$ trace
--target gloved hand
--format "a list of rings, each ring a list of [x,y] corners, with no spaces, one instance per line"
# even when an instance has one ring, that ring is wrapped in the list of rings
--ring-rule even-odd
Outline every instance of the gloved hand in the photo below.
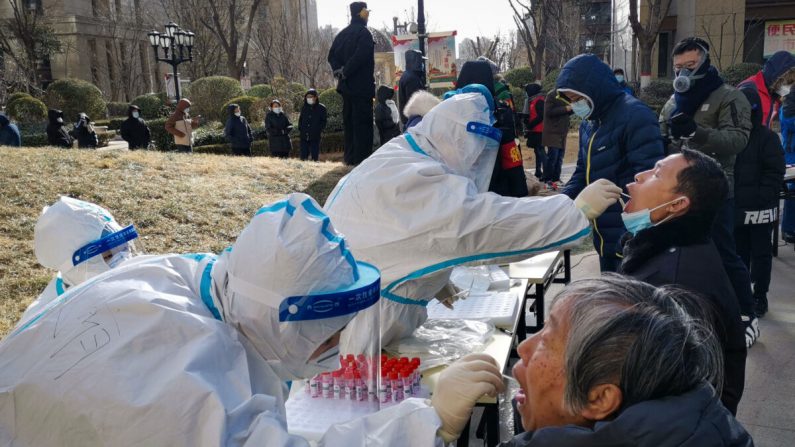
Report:
[[[339,80],[341,80],[345,79],[345,77],[343,72],[344,66],[333,71],[333,77]]]
[[[674,139],[691,138],[695,133],[697,129],[697,125],[692,117],[683,113],[679,113],[670,118],[670,131],[671,135]]]
[[[442,425],[438,432],[445,442],[449,443],[458,438],[469,420],[473,408],[478,400],[484,395],[494,396],[505,388],[497,362],[491,356],[484,354],[469,354],[452,364],[441,373],[431,400],[431,404],[441,419]]]
[[[460,299],[465,299],[469,296],[469,291],[460,289],[452,283],[447,283],[443,289],[436,293],[435,298],[439,301],[446,307],[452,310],[453,308],[453,303]]]
[[[610,181],[605,179],[599,179],[588,185],[576,198],[574,202],[578,209],[580,209],[588,220],[592,220],[600,216],[607,208],[615,203],[619,199],[622,189]]]

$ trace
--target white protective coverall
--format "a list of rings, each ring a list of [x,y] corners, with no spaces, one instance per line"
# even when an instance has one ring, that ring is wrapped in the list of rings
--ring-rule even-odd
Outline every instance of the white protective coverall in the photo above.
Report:
[[[55,276],[36,300],[29,305],[18,324],[22,324],[70,287],[81,283],[92,277],[116,267],[133,256],[132,246],[127,242],[138,237],[135,229],[122,228],[108,210],[96,204],[63,196],[52,205],[44,208],[34,228],[34,252],[40,264],[57,272]],[[118,245],[108,248],[112,253],[108,260],[103,259],[103,251],[93,251],[91,255],[75,266],[73,256],[78,250],[101,246],[97,242],[104,239]]]
[[[432,109],[419,124],[383,146],[340,181],[330,195],[324,208],[359,259],[376,265],[382,272],[381,329],[383,345],[410,334],[427,319],[426,305],[447,284],[451,269],[457,265],[493,264],[523,259],[542,252],[572,247],[590,232],[589,222],[573,201],[564,195],[522,198],[504,197],[487,191],[499,141],[499,135],[484,136],[494,122],[492,97],[484,86],[470,85],[450,96]],[[358,316],[343,334],[343,348],[355,350],[373,330],[363,327],[368,321]]]
[[[217,257],[210,254],[172,255],[137,258],[68,290],[0,343],[0,445],[21,446],[308,446],[308,441],[287,433],[284,403],[286,396],[285,381],[340,367],[336,348],[310,362],[309,357],[352,318],[356,310],[375,304],[379,298],[379,273],[373,266],[356,262],[322,210],[308,195],[295,194],[260,210],[230,249]],[[436,434],[442,422],[434,409],[422,399],[409,399],[387,410],[331,428],[320,443],[330,446],[430,446],[442,443]],[[325,318],[310,305],[324,299],[334,299],[333,317]]]

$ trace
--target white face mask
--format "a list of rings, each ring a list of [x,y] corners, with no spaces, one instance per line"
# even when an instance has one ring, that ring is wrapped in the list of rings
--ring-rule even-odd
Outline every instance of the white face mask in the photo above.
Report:
[[[189,108],[185,108],[184,111],[185,114],[189,114],[190,108],[188,107]]]
[[[282,108],[280,107],[275,107],[274,109],[273,107],[273,112],[277,114],[281,114],[282,112]]]
[[[234,112],[234,116],[239,117],[241,116],[241,112]]]
[[[132,117],[136,119],[140,118],[139,117],[139,113],[137,111],[133,111],[135,112],[132,112]]]
[[[314,105],[315,103],[315,99],[313,98],[307,98],[307,103],[310,105]]]
[[[56,122],[61,123],[63,123],[63,119],[62,118],[58,118],[57,117]]]
[[[783,85],[777,90],[777,94],[782,97],[786,96],[790,93],[791,89],[791,85]]]

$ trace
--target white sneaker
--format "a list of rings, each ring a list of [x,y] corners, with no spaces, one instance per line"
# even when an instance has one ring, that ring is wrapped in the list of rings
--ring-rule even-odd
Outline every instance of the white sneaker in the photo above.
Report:
[[[760,332],[758,324],[758,318],[754,317],[752,320],[749,316],[743,315],[742,314],[741,319],[745,327],[745,331],[746,347],[749,348],[754,345],[756,341],[760,336]]]

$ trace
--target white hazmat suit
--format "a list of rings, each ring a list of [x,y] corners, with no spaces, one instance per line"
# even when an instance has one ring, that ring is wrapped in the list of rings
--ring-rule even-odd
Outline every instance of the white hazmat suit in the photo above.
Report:
[[[376,265],[382,272],[381,332],[384,345],[411,333],[427,319],[426,304],[443,289],[454,266],[509,262],[522,259],[545,251],[570,248],[590,232],[589,221],[576,204],[565,195],[525,198],[504,197],[487,191],[500,138],[499,131],[493,128],[493,100],[487,89],[479,85],[470,85],[448,97],[426,114],[421,123],[387,143],[340,181],[330,195],[324,208],[359,259]],[[343,336],[343,346],[355,351],[372,330],[360,314],[348,327]]]
[[[103,445],[230,446],[308,446],[304,439],[288,434],[285,418],[286,379],[303,378],[340,366],[336,349],[311,357],[359,311],[378,302],[380,282],[377,268],[354,260],[344,241],[314,200],[304,194],[292,194],[288,199],[261,209],[239,236],[233,247],[217,257],[211,254],[169,255],[135,259],[67,291],[0,342],[0,445],[22,446]],[[442,445],[436,430],[456,437],[468,412],[482,393],[494,393],[501,385],[497,366],[489,366],[491,384],[485,383],[481,372],[487,362],[473,358],[450,369],[451,382],[465,386],[447,387],[438,413],[427,401],[412,398],[386,410],[330,428],[320,444],[331,446],[420,446]]]
[[[40,264],[57,272],[55,276],[36,300],[29,305],[18,324],[22,324],[70,287],[77,285],[92,277],[116,267],[133,256],[133,247],[129,242],[138,236],[132,227],[122,228],[106,209],[95,204],[64,196],[52,205],[44,208],[34,228],[34,252]],[[75,264],[74,255],[79,252],[90,253],[90,257],[85,257]],[[100,247],[108,247],[107,250],[97,251]],[[110,254],[106,261],[104,253]]]

